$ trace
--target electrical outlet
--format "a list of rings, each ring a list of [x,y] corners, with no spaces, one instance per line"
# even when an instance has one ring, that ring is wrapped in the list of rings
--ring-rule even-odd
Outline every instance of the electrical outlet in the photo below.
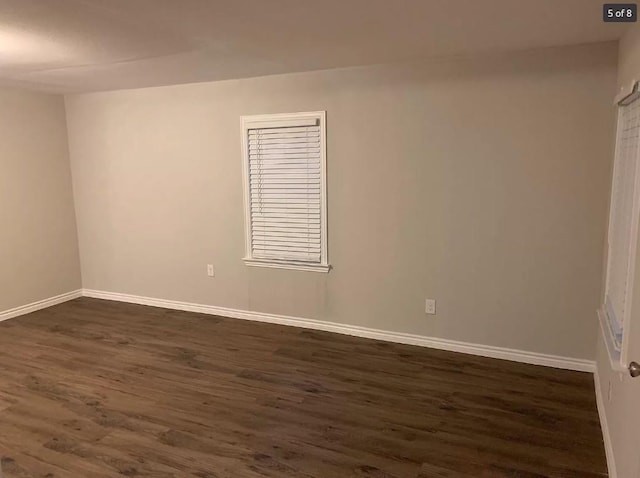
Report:
[[[425,310],[426,314],[433,315],[437,314],[436,313],[436,300],[434,299],[426,299],[426,305]]]
[[[212,264],[208,264],[207,267],[207,275],[210,277],[214,277],[215,275],[214,268]]]

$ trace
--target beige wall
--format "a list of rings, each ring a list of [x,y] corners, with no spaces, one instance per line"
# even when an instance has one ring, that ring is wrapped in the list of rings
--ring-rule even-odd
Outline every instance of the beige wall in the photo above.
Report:
[[[593,358],[597,327],[592,317],[599,301],[612,134],[611,99],[615,86],[616,45],[600,44],[479,58],[346,69],[212,83],[67,96],[66,101],[83,278],[86,288],[303,317],[578,358]],[[239,117],[243,114],[327,110],[328,151],[329,257],[334,269],[328,274],[245,267],[242,261],[244,244]],[[424,316],[424,298],[438,300],[438,316]],[[216,278],[206,277],[206,263],[215,264]]]
[[[0,242],[0,312],[9,309],[78,289],[81,285],[77,238],[68,153],[64,103],[63,97],[9,89],[0,89],[0,223],[2,227]]]
[[[605,414],[618,478],[640,478],[640,415],[637,408],[640,403],[640,379],[633,380],[626,372],[618,373],[612,369],[603,337],[599,332],[597,356],[597,367],[604,407],[601,411]],[[619,50],[618,89],[628,90],[634,80],[640,80],[640,27],[634,26],[625,37],[621,40]],[[631,334],[630,360],[640,361],[640,306],[640,280],[635,279],[632,304],[632,328],[626,332]],[[640,271],[640,242],[638,242],[636,255],[637,259],[636,271]],[[611,397],[609,400],[609,387],[611,387]]]

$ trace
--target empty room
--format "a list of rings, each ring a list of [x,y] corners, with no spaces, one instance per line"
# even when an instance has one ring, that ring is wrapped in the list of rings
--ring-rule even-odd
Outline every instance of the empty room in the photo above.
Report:
[[[640,33],[637,4],[579,0],[0,0],[0,478],[113,478],[123,476],[162,478],[640,478],[640,319],[640,161]]]

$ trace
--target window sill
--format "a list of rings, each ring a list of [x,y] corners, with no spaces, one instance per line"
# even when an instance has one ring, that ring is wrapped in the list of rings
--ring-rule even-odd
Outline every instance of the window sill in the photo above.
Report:
[[[247,266],[295,270],[315,272],[328,273],[332,266],[327,265],[302,263],[280,261],[245,258],[244,261]]]

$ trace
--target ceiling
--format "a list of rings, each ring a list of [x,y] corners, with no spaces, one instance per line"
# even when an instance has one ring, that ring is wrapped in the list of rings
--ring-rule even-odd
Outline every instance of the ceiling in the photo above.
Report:
[[[613,40],[620,37],[625,27],[620,24],[603,24],[601,0],[102,0],[0,0],[0,84],[58,92],[81,92],[217,80],[425,58],[485,53]]]

